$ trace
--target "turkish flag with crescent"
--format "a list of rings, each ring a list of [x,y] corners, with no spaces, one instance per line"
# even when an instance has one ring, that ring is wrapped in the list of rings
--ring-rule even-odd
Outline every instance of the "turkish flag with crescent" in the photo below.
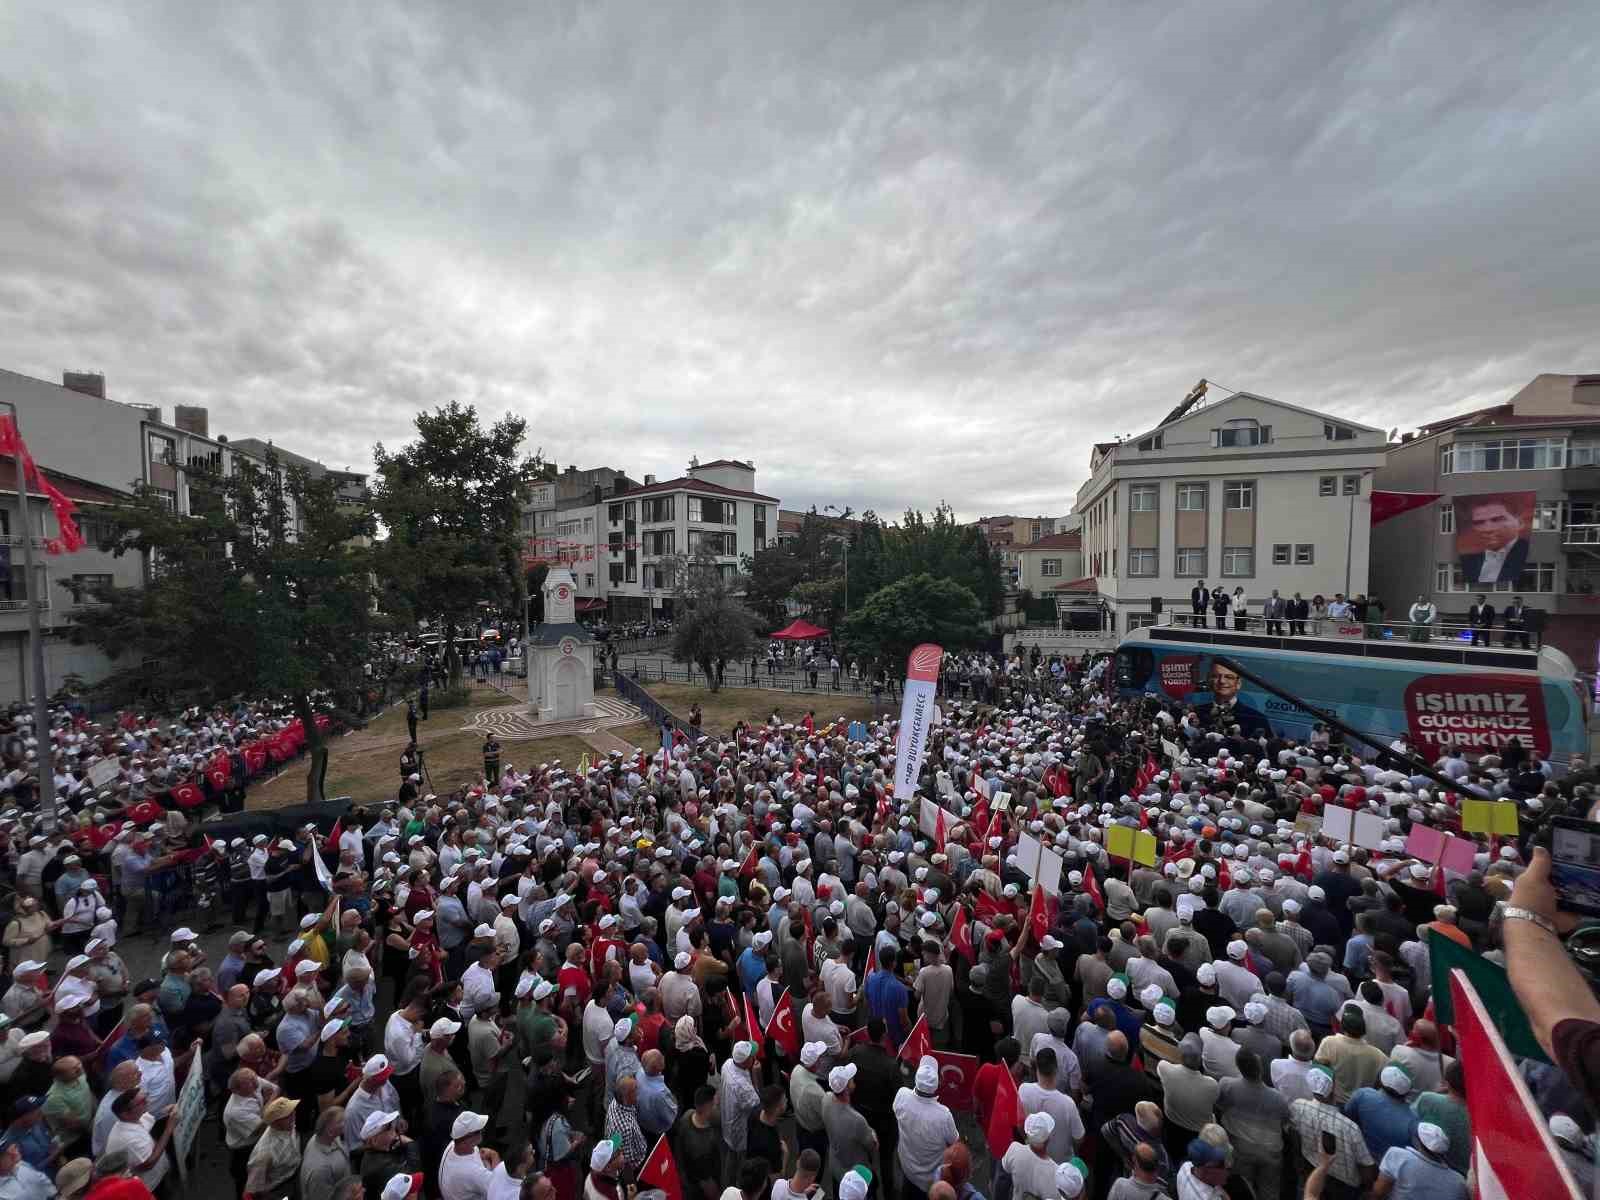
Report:
[[[948,944],[953,951],[962,955],[971,963],[976,963],[975,950],[972,943],[971,930],[965,908],[958,905],[952,921]]]
[[[1375,490],[1370,495],[1371,510],[1370,524],[1375,525],[1412,510],[1429,505],[1441,498],[1441,493],[1422,493]]]
[[[638,1171],[639,1184],[662,1190],[669,1200],[682,1200],[683,1193],[676,1165],[666,1135],[662,1134]]]
[[[967,1111],[973,1107],[973,1089],[980,1063],[978,1056],[936,1050],[930,1052],[939,1065],[939,1084],[938,1099],[953,1110]]]
[[[1002,914],[1006,911],[1002,905],[985,891],[980,889],[977,894],[975,905],[975,915],[978,919],[989,920]]]
[[[798,1060],[801,1048],[801,1037],[790,991],[786,988],[777,1002],[764,1032],[764,1037],[777,1045],[789,1059]]]
[[[898,1057],[902,1060],[908,1062],[914,1067],[920,1063],[921,1058],[929,1054],[932,1049],[927,1019],[925,1013],[917,1019],[900,1050]]]
[[[1027,918],[1027,926],[1035,943],[1041,942],[1049,928],[1049,916],[1046,904],[1044,888],[1036,884],[1032,889]]]
[[[999,1085],[995,1091],[993,1107],[986,1120],[985,1131],[991,1158],[998,1162],[1015,1139],[1015,1130],[1021,1119],[1021,1109],[1019,1092],[1009,1070],[1002,1070],[999,1074]]]
[[[1102,913],[1105,909],[1105,901],[1092,867],[1086,864],[1083,874],[1083,890],[1091,899]]]

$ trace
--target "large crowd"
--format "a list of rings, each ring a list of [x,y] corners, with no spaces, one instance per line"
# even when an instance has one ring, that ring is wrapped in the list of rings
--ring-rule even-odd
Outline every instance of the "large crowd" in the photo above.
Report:
[[[202,714],[162,727],[58,713],[46,755],[24,719],[6,749],[11,809],[0,814],[0,860],[16,879],[0,1057],[0,1200],[127,1200],[176,1189],[172,1109],[188,1072],[200,1070],[237,1194],[260,1200],[609,1200],[675,1186],[691,1200],[816,1197],[963,1200],[1466,1196],[1473,1140],[1452,1030],[1435,1018],[1431,957],[1443,943],[1504,963],[1510,928],[1552,921],[1545,857],[1529,841],[1552,816],[1589,811],[1590,791],[1515,743],[1471,763],[1452,755],[1422,774],[1403,740],[1388,748],[1254,736],[1176,703],[1116,698],[1095,666],[1034,656],[957,664],[984,702],[947,688],[915,795],[891,795],[897,723],[768,724],[680,737],[672,753],[524,764],[443,796],[396,776],[396,794],[291,833],[212,841],[156,800],[262,741],[293,753],[294,718],[267,706]],[[117,951],[152,860],[192,853],[215,920],[239,926],[214,964],[194,930],[154,928],[167,947],[159,975],[133,980]],[[1529,1010],[1555,1061],[1522,1065],[1562,1153],[1590,1185],[1594,1038]],[[1521,837],[1476,842],[1471,869],[1449,871],[1405,852],[1414,824],[1460,834],[1462,797],[1507,796],[1521,812]],[[1381,846],[1356,847],[1319,836],[1317,819],[1333,806],[1375,812],[1385,823]],[[31,807],[27,776],[48,758],[73,819],[51,832]],[[1151,834],[1154,852],[1124,859],[1106,849],[1119,825]],[[970,1055],[981,1065],[951,1091],[942,1055]],[[1041,883],[1043,847],[1062,860],[1056,893]],[[102,796],[128,801],[108,821]]]

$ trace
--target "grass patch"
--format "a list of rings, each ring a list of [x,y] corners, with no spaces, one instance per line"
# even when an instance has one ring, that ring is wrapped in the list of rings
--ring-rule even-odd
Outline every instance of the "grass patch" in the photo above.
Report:
[[[654,697],[681,718],[687,719],[691,703],[699,702],[702,708],[702,726],[709,732],[728,733],[739,720],[752,724],[763,724],[776,709],[781,722],[790,723],[800,720],[808,710],[814,710],[816,724],[822,726],[841,717],[845,720],[867,720],[873,716],[872,699],[849,695],[797,694],[751,688],[726,688],[716,693],[699,686],[670,683],[652,683],[644,686]],[[659,735],[651,725],[643,723],[641,727],[650,731],[651,739],[637,744],[659,746]],[[626,740],[633,740],[626,731],[638,726],[629,726],[613,731]]]
[[[612,728],[605,731],[616,737],[637,747],[649,750],[660,750],[660,734],[658,728],[650,721],[641,721],[619,727]]]

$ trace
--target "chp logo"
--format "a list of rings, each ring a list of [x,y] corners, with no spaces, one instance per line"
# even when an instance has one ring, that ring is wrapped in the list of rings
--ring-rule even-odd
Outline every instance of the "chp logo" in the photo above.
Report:
[[[1406,687],[1405,701],[1408,729],[1414,741],[1430,755],[1439,755],[1456,746],[1470,756],[1497,752],[1516,736],[1524,747],[1543,757],[1552,747],[1541,687],[1536,680],[1490,675],[1436,675],[1419,677]]]
[[[1204,690],[1208,686],[1200,677],[1200,668],[1204,660],[1200,655],[1175,655],[1162,657],[1158,661],[1158,678],[1161,689],[1165,694],[1175,699],[1184,700],[1197,690]]]

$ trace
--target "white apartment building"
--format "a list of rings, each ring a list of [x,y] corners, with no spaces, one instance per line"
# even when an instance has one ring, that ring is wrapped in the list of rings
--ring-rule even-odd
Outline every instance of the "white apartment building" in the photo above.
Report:
[[[1371,482],[1385,460],[1387,437],[1382,431],[1257,395],[1236,392],[1225,399],[1181,414],[1137,437],[1093,447],[1090,477],[1079,489],[1074,512],[1082,517],[1083,594],[1108,604],[1117,633],[1157,622],[1151,602],[1158,598],[1165,611],[1188,612],[1190,590],[1198,583],[1244,588],[1252,614],[1273,588],[1284,597],[1364,593],[1368,585]]]
[[[670,569],[672,560],[712,549],[725,576],[737,575],[741,555],[762,551],[777,534],[779,499],[755,491],[755,464],[723,459],[703,464],[693,460],[684,476],[660,482],[647,475],[643,485],[611,498],[602,507],[605,520],[604,583],[612,621],[630,621],[672,616],[674,585]]]

